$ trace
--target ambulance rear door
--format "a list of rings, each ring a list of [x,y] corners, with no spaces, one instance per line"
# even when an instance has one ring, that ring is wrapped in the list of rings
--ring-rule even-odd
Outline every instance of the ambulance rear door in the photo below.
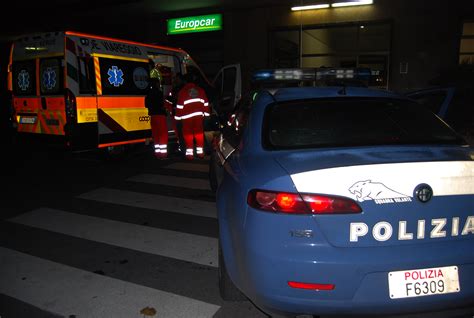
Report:
[[[62,33],[46,33],[23,37],[14,43],[14,49],[12,55],[12,73],[13,103],[15,115],[18,125],[18,132],[31,133],[47,135],[64,135],[65,114],[64,107],[64,38]]]

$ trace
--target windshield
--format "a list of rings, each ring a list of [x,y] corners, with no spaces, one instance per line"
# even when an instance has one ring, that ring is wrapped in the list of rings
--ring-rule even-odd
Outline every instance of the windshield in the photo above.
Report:
[[[414,102],[405,100],[370,98],[331,98],[333,99],[303,100],[277,103],[270,105],[266,112],[264,120],[263,137],[264,147],[268,149],[275,149],[352,146],[398,144],[463,143],[462,139],[449,127],[433,114]]]

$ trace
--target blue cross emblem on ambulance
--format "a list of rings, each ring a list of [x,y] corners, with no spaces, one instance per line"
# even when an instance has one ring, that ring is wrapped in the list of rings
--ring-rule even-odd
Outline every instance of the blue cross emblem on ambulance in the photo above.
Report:
[[[51,67],[47,67],[43,74],[43,83],[44,87],[49,90],[53,89],[56,85],[56,72]]]
[[[18,75],[18,84],[19,88],[23,91],[25,91],[29,88],[30,84],[29,79],[29,73],[25,70],[21,70]]]
[[[108,71],[107,73],[109,76],[108,80],[110,84],[114,86],[114,87],[118,87],[124,83],[123,74],[124,76],[123,71],[116,66],[112,66]]]

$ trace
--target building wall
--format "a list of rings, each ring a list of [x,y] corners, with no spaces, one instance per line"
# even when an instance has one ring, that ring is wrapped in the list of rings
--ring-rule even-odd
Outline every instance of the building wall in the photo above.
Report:
[[[402,91],[424,87],[443,70],[455,67],[458,63],[459,43],[462,30],[462,21],[474,18],[474,1],[470,0],[443,1],[423,0],[375,0],[373,5],[368,6],[335,8],[297,12],[292,12],[289,5],[266,8],[259,8],[224,12],[224,64],[238,61],[242,63],[244,75],[258,68],[269,67],[269,31],[277,29],[294,28],[313,25],[327,25],[356,22],[389,21],[392,25],[389,84],[389,89]],[[408,74],[400,74],[400,63],[408,63]]]

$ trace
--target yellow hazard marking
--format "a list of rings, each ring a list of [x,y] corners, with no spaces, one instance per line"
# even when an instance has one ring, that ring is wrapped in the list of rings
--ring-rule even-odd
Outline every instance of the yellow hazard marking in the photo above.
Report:
[[[151,129],[150,122],[150,117],[148,114],[147,109],[143,108],[141,109],[137,108],[127,109],[120,108],[116,109],[101,109],[127,131],[146,130]]]
[[[94,56],[94,63],[96,82],[96,87],[97,95],[102,95],[102,88],[101,81],[100,68],[99,61],[98,57]]]

